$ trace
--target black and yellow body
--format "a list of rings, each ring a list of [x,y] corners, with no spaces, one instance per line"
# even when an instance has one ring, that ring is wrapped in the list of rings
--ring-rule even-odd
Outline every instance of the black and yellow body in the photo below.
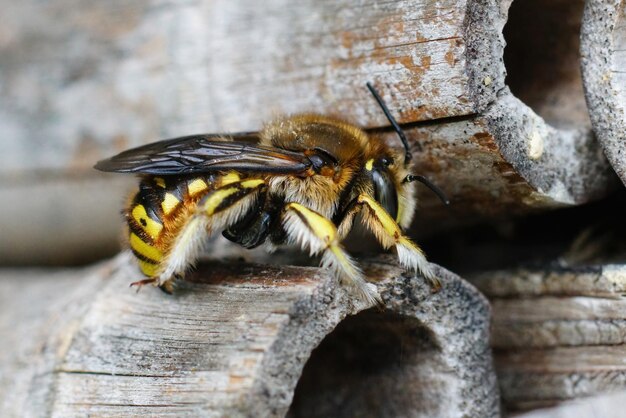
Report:
[[[216,214],[235,205],[239,199],[260,186],[259,182],[244,182],[235,171],[225,175],[209,174],[202,176],[143,176],[140,182],[139,190],[133,197],[125,213],[128,229],[128,238],[129,246],[137,260],[141,272],[150,279],[157,277],[163,262],[186,220],[196,212],[199,203],[214,202],[215,206],[211,211]],[[171,290],[168,282],[163,290]],[[212,200],[206,196],[213,195]]]
[[[218,135],[199,135],[163,141],[130,150],[97,164],[96,168],[107,171],[141,174],[139,188],[126,209],[130,247],[146,279],[137,283],[152,283],[170,292],[174,280],[181,277],[203,249],[209,234],[221,233],[227,238],[247,248],[252,248],[265,243],[271,245],[294,244],[322,256],[322,265],[333,269],[338,277],[360,297],[371,300],[379,299],[374,286],[367,284],[358,266],[341,246],[341,241],[350,230],[358,212],[359,218],[385,248],[395,247],[401,264],[437,282],[420,248],[403,234],[403,229],[409,225],[415,212],[416,200],[406,162],[401,154],[392,151],[378,137],[371,137],[358,127],[337,119],[313,114],[307,114],[278,119],[270,123],[258,134]]]

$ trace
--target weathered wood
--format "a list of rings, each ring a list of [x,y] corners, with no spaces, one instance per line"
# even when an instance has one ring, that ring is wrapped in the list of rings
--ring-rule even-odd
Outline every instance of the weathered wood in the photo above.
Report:
[[[58,150],[29,159],[30,165],[64,168],[81,147],[100,153],[185,132],[256,130],[277,112],[316,111],[341,114],[367,127],[388,124],[364,86],[366,80],[378,85],[394,114],[403,122],[473,114],[493,100],[498,87],[503,87],[503,67],[496,73],[489,72],[492,84],[469,90],[464,27],[466,3],[449,0],[423,3],[415,0],[362,4],[346,1],[306,1],[295,4],[280,0],[267,1],[261,9],[254,2],[202,1],[164,4],[158,1],[110,2],[96,6],[81,0],[61,0],[43,7],[36,3],[5,4],[12,18],[4,33],[2,74],[15,105],[4,104],[3,114],[14,116],[15,136],[31,138],[33,128],[62,134],[46,139],[61,146]],[[16,82],[25,77],[36,84],[41,95],[28,101],[25,97],[27,87]],[[486,26],[481,42],[496,42],[497,31]],[[49,103],[46,113],[37,110],[37,104],[45,101]],[[37,123],[24,118],[28,112],[38,115]],[[37,9],[39,22],[32,21],[33,9]],[[23,74],[24,67],[33,69],[31,74]],[[29,148],[19,147],[25,154]]]
[[[589,131],[571,130],[559,130],[548,125],[529,108],[507,91],[482,115],[471,119],[430,126],[410,127],[406,132],[417,150],[417,144],[422,144],[428,151],[415,154],[415,171],[425,173],[445,191],[451,200],[450,211],[442,211],[439,200],[424,188],[420,189],[421,202],[418,221],[422,227],[432,227],[432,219],[438,219],[449,225],[454,214],[469,218],[488,220],[492,216],[506,216],[544,209],[578,204],[602,197],[615,187],[614,175],[601,155],[601,150]],[[389,143],[398,142],[393,134],[388,134]]]
[[[283,416],[289,408],[297,384],[296,399],[288,412],[290,416],[320,416],[389,415],[424,417],[498,416],[498,393],[488,345],[489,308],[484,298],[463,280],[439,267],[437,271],[445,286],[435,295],[422,279],[405,275],[393,263],[380,259],[365,265],[370,278],[376,279],[384,301],[384,309],[356,304],[323,269],[304,267],[277,267],[238,263],[205,263],[173,297],[149,288],[136,293],[127,286],[136,274],[124,256],[90,269],[47,273],[43,271],[3,271],[0,283],[0,338],[8,349],[0,351],[0,410],[2,416],[136,416],[150,414],[165,416]]]
[[[200,132],[255,130],[276,114],[309,111],[338,114],[362,126],[387,133],[390,143],[398,147],[399,141],[389,131],[387,121],[363,84],[372,81],[399,120],[406,125],[413,147],[423,149],[415,159],[415,171],[434,178],[452,198],[454,219],[518,213],[586,202],[605,195],[612,185],[612,171],[592,137],[585,112],[555,112],[554,95],[527,95],[532,109],[515,97],[505,84],[504,31],[510,0],[355,2],[271,0],[260,7],[254,2],[200,1],[163,3],[157,0],[94,3],[81,0],[60,0],[44,4],[32,1],[4,3],[8,23],[0,34],[0,83],[3,87],[0,121],[5,137],[0,158],[0,179],[4,184],[32,169],[45,171],[34,182],[50,173],[57,177],[90,173],[93,162],[130,147],[162,138]],[[443,212],[426,193],[419,218],[432,227]],[[83,227],[91,221],[85,215],[76,218],[73,234],[88,234]],[[10,236],[24,248],[37,244],[28,235]],[[101,241],[111,248],[117,240],[117,232],[110,228]],[[561,16],[562,8],[539,8],[538,14]],[[555,34],[570,43],[572,32],[569,25]],[[98,210],[92,200],[84,199],[84,215]],[[513,92],[541,91],[546,84],[530,85]],[[569,84],[558,83],[561,92],[579,84],[574,76]],[[557,103],[579,102],[560,95]],[[508,49],[510,57],[522,54],[522,49]],[[46,223],[53,224],[53,217],[41,211]],[[543,60],[541,73],[552,73]],[[67,192],[61,198],[69,202],[75,197]],[[538,20],[523,13],[518,20]],[[64,237],[57,237],[58,249],[64,246]],[[12,258],[6,253],[0,253],[0,260]],[[41,258],[56,258],[40,251]]]
[[[127,197],[136,187],[136,181],[133,177],[88,175],[61,175],[57,174],[40,176],[36,174],[26,174],[6,183],[0,182],[0,200],[2,204],[2,219],[0,223],[0,265],[21,265],[35,264],[64,265],[91,262],[98,260],[118,251],[123,240],[121,226],[122,221],[121,210]]]
[[[614,394],[599,396],[574,402],[567,402],[555,407],[547,409],[543,409],[515,416],[518,418],[569,418],[573,417],[580,418],[621,418],[624,414],[624,405],[626,402],[626,393],[620,392]]]
[[[626,18],[626,3],[620,0],[588,0],[586,4],[581,36],[582,69],[587,100],[594,130],[610,162],[622,181],[626,184]]]
[[[491,339],[504,406],[509,410],[524,410],[551,405],[563,401],[621,389],[626,385],[626,351],[624,347],[626,340],[626,269],[623,264],[573,269],[562,268],[529,270],[524,269],[483,273],[470,279],[490,300],[493,311],[492,335]]]

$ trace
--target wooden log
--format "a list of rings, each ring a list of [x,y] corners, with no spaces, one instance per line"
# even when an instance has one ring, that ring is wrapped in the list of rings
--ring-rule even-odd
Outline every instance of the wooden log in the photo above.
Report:
[[[587,0],[582,26],[581,39],[582,68],[587,101],[594,130],[610,162],[622,181],[626,184],[626,161],[624,157],[626,151],[626,3],[616,0],[605,1]]]
[[[37,271],[2,271],[0,283],[0,338],[8,349],[0,351],[0,413],[4,416],[139,416],[144,414],[186,416],[298,416],[408,415],[418,417],[499,416],[499,399],[488,343],[489,306],[476,290],[455,275],[437,267],[436,272],[443,281],[443,290],[433,294],[429,285],[420,278],[407,275],[385,258],[367,263],[367,275],[375,280],[385,302],[382,309],[355,303],[326,271],[316,268],[216,262],[203,265],[172,297],[152,288],[136,293],[127,286],[136,274],[124,256],[113,261],[83,270]]]
[[[0,178],[5,184],[31,170],[40,170],[41,178],[52,172],[58,179],[69,174],[89,179],[93,163],[129,147],[163,138],[201,132],[256,130],[275,114],[311,111],[340,115],[366,128],[387,135],[391,144],[399,145],[380,109],[363,85],[371,80],[399,121],[405,125],[416,154],[414,170],[435,179],[453,200],[452,215],[444,218],[453,220],[507,215],[586,202],[604,196],[612,186],[612,172],[593,139],[584,112],[556,111],[572,101],[567,92],[579,84],[579,75],[558,73],[566,83],[524,84],[524,74],[554,73],[545,62],[571,62],[572,28],[557,26],[556,43],[563,37],[568,60],[543,60],[534,72],[525,66],[512,91],[505,85],[506,64],[511,63],[510,74],[524,59],[522,47],[505,49],[504,31],[510,0],[465,0],[376,2],[359,5],[349,1],[309,0],[294,4],[279,0],[266,1],[261,9],[255,2],[202,1],[178,3],[143,0],[131,3],[58,0],[45,4],[31,0],[17,3],[6,1],[3,7],[10,19],[0,35],[0,80],[6,100],[0,103],[0,126],[6,134],[0,159]],[[568,9],[561,0],[551,7],[534,0],[531,15],[512,10],[510,18],[523,30],[531,20],[549,28]],[[420,226],[444,226],[439,205],[425,192]],[[88,234],[89,217],[76,215],[73,235]],[[51,225],[54,218],[43,204],[26,208]],[[34,246],[40,237],[14,234],[9,238],[24,247]],[[117,232],[111,229],[101,242],[111,248],[117,240]],[[98,211],[93,200],[84,198],[84,214]],[[513,94],[535,92],[521,97],[529,100],[530,108]],[[0,262],[15,259],[7,253],[0,252]],[[63,237],[55,236],[57,249],[66,244]],[[68,203],[76,198],[68,192],[62,196]],[[557,93],[541,96],[546,89]],[[92,188],[102,184],[94,178]]]
[[[623,296],[626,292],[626,269],[624,265],[607,265],[598,267],[568,268],[523,269],[482,273],[470,279],[489,299],[493,308],[492,343],[504,408],[510,411],[526,410],[553,405],[562,401],[623,389],[626,384],[626,369],[624,344],[626,340],[626,303]]]

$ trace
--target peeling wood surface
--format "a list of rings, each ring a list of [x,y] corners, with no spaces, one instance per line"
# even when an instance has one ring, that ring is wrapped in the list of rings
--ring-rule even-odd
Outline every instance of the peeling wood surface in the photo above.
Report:
[[[494,349],[496,368],[505,408],[509,410],[525,410],[552,405],[562,401],[623,389],[626,384],[626,299],[626,269],[624,265],[608,265],[576,269],[558,268],[529,270],[525,269],[482,273],[470,279],[490,300],[493,311],[491,344]]]
[[[0,408],[3,416],[46,415],[63,417],[90,414],[101,416],[138,416],[148,414],[169,416],[283,416],[288,410],[299,378],[298,398],[289,411],[290,416],[324,416],[324,411],[333,411],[333,416],[351,416],[367,413],[386,414],[401,411],[416,417],[498,416],[498,395],[488,342],[489,307],[483,297],[472,287],[446,270],[436,268],[445,286],[435,295],[422,279],[403,275],[397,267],[382,259],[366,265],[367,274],[376,280],[385,302],[385,311],[355,304],[325,271],[317,268],[217,263],[206,264],[172,297],[148,287],[137,294],[127,286],[135,275],[125,256],[86,270],[32,271],[3,271],[0,283],[0,338],[12,349],[0,351]],[[311,353],[337,325],[349,321],[348,327],[339,326],[330,339],[332,351],[324,343],[314,354],[316,367],[301,374]],[[345,368],[328,368],[326,355],[340,352],[348,355],[341,361]],[[361,361],[372,363],[374,367],[359,367]],[[352,386],[340,385],[352,379]]]

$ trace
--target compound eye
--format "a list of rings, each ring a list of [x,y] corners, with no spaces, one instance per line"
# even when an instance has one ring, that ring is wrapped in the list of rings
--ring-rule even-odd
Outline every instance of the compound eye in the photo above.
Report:
[[[313,152],[306,156],[308,157],[312,164],[312,167],[316,173],[320,173],[324,167],[329,167],[336,166],[338,163],[337,159],[330,153],[320,148],[315,148]]]
[[[374,169],[372,172],[372,177],[374,188],[374,197],[393,218],[396,219],[398,212],[398,197],[395,184],[388,170],[384,169]]]
[[[394,161],[392,157],[383,157],[380,161],[383,166],[388,167],[394,163]]]

